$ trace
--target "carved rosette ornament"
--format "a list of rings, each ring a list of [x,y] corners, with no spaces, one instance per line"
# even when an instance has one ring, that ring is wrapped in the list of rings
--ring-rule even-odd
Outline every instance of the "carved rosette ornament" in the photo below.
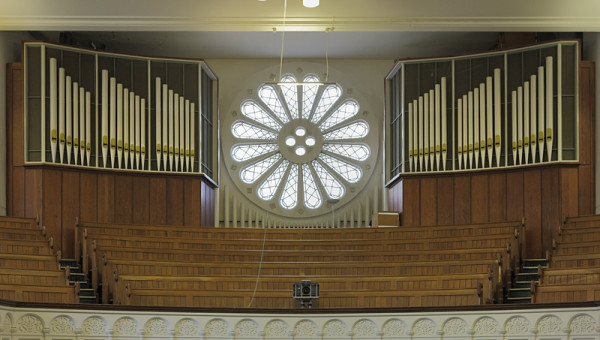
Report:
[[[75,335],[75,328],[74,323],[72,319],[66,316],[59,316],[55,318],[50,322],[50,333],[58,335]]]
[[[254,321],[250,320],[243,320],[239,322],[238,322],[236,326],[235,327],[235,331],[236,337],[256,337],[259,333],[258,329],[258,325]]]
[[[296,324],[295,329],[294,327],[294,332],[297,337],[315,337],[317,334],[317,327],[312,321],[308,320],[302,320]]]
[[[12,327],[12,319],[10,314],[6,314],[6,315],[4,318],[2,326],[2,331],[0,331],[0,333],[4,332],[8,333],[9,331]]]
[[[476,321],[476,322],[473,328],[474,334],[477,335],[493,335],[498,333],[498,324],[496,320],[492,318],[488,317],[483,317]]]
[[[403,335],[406,331],[406,327],[405,323],[400,320],[396,319],[393,319],[386,322],[383,327],[383,333],[384,337],[398,337]]]
[[[228,336],[229,334],[229,327],[227,323],[223,320],[221,319],[214,319],[207,323],[206,327],[205,328],[205,333],[207,337],[210,336],[218,337],[219,336]]]
[[[148,336],[168,336],[169,331],[168,326],[168,324],[163,319],[157,318],[153,318],[146,323],[144,327],[144,333]]]
[[[338,320],[332,320],[330,321],[329,321],[324,325],[323,330],[324,336],[329,337],[340,337],[345,336],[347,332],[346,327],[346,326],[342,321]]]
[[[360,320],[354,324],[353,329],[353,333],[355,336],[364,337],[375,336],[376,334],[376,327],[374,322],[370,320],[362,319],[364,320]]]
[[[453,318],[446,321],[446,322],[443,327],[444,336],[453,336],[466,335],[467,329],[467,325],[465,321],[461,319],[457,318]]]
[[[22,317],[17,321],[17,332],[20,334],[42,334],[43,329],[43,325],[41,320],[37,317],[32,315],[26,315]]]
[[[265,327],[265,334],[266,338],[275,339],[282,339],[286,338],[289,333],[289,329],[288,325],[284,322],[280,320],[273,320],[268,323]]]
[[[83,322],[82,327],[82,334],[90,336],[105,336],[107,328],[106,323],[101,318],[97,317],[90,317]]]
[[[510,318],[506,323],[505,330],[507,335],[508,334],[527,334],[529,333],[530,325],[530,321],[525,318],[518,316],[517,316]]]
[[[562,326],[563,322],[555,316],[549,315],[550,316],[545,316],[539,320],[537,327],[539,334],[551,334],[556,335],[562,333]]]
[[[415,337],[424,336],[431,336],[436,334],[436,326],[434,322],[432,320],[428,319],[419,319],[413,326],[412,332],[413,332]]]
[[[578,315],[571,321],[570,325],[570,329],[572,334],[595,334],[596,332],[597,326],[596,322],[591,316],[587,315]]]
[[[175,335],[178,336],[183,337],[190,336],[188,337],[197,336],[199,333],[199,326],[197,322],[193,320],[189,319],[185,319],[178,321],[175,327]]]
[[[116,321],[114,325],[113,330],[115,336],[138,336],[138,327],[135,321],[127,316]]]

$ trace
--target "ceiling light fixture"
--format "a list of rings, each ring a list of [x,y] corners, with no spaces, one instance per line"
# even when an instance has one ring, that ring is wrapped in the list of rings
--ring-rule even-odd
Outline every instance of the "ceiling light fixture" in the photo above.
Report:
[[[304,7],[310,8],[314,8],[318,6],[319,6],[319,0],[303,0],[303,3]]]

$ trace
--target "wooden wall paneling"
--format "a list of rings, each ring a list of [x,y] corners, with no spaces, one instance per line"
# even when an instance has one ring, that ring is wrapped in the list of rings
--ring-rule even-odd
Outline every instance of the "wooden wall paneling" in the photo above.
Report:
[[[471,179],[469,175],[456,175],[454,178],[454,224],[467,224],[471,223]]]
[[[522,187],[523,193],[523,216],[525,217],[526,225],[527,248],[525,253],[527,258],[539,258],[543,256],[542,247],[542,223],[541,202],[542,194],[541,173],[539,169],[534,169],[523,172],[523,183]],[[510,201],[510,196],[508,198]]]
[[[507,221],[507,177],[505,173],[493,173],[489,175],[489,222],[502,222]]]
[[[402,197],[403,193],[402,190],[403,184],[403,180],[398,180],[392,184],[389,188],[388,194],[390,198],[388,204],[388,210],[393,211],[398,211],[401,215],[403,210],[402,205]]]
[[[207,185],[207,191],[208,201],[209,203],[207,207],[206,216],[207,217],[205,221],[204,225],[208,227],[213,227],[215,224],[215,188],[211,185]]]
[[[62,246],[62,207],[63,203],[62,196],[62,171],[55,169],[42,169],[43,183],[41,187],[43,198],[43,203],[41,221],[42,225],[47,227],[46,228],[48,235],[54,237],[55,245],[60,250]]]
[[[580,165],[578,168],[578,215],[591,215],[595,213],[595,190],[594,169],[594,165]]]
[[[98,222],[105,223],[115,223],[115,176],[112,174],[108,174],[102,173],[97,176],[98,185],[97,183],[97,214],[98,214],[97,218]]]
[[[149,182],[149,201],[150,205],[149,214],[149,223],[156,225],[164,225],[167,223],[166,208],[167,201],[166,188],[166,177],[150,177]]]
[[[201,189],[201,181],[189,177],[184,179],[183,205],[184,207],[184,225],[191,226],[201,226],[201,199],[200,195]]]
[[[80,172],[76,171],[70,171],[62,170],[62,210],[61,214],[62,246],[63,257],[70,258],[74,258],[74,250],[71,246],[75,241],[75,221],[80,215]]]
[[[419,188],[420,184],[420,180],[417,176],[412,178],[403,178],[403,213],[403,225],[408,226],[420,226],[419,213],[420,208],[419,206],[420,198],[419,196],[420,192]]]
[[[521,220],[524,215],[525,217],[524,190],[524,175],[523,171],[511,171],[506,174],[506,209],[507,221],[516,221]]]
[[[485,223],[489,221],[489,202],[490,198],[489,189],[489,174],[473,174],[471,177],[471,223]]]
[[[556,235],[558,228],[562,221],[561,216],[561,203],[563,194],[561,190],[560,168],[547,168],[541,170],[542,178],[541,195],[541,223],[542,251],[551,249],[552,240]]]
[[[43,199],[42,194],[42,188],[43,182],[41,169],[24,168],[25,180],[25,210],[24,217],[29,217],[33,218],[38,217],[42,218]]]
[[[25,210],[25,201],[24,170],[20,167],[16,167],[23,164],[24,151],[23,122],[23,118],[24,110],[23,105],[24,101],[23,84],[23,63],[12,63],[6,65],[6,87],[7,91],[6,96],[6,170],[7,177],[6,200],[7,214],[11,216],[24,216]]]
[[[120,224],[129,224],[133,223],[133,177],[136,175],[122,174],[117,174],[114,176],[115,180],[115,223]]]
[[[206,203],[207,205],[206,199],[206,195],[207,187],[205,182],[201,180],[200,181],[200,225],[204,227],[207,219],[206,212]]]
[[[573,216],[577,216],[579,209],[578,205],[579,201],[579,197],[578,188],[579,190],[578,176],[579,170],[576,168],[568,167],[570,168],[561,168],[559,173],[560,189],[560,214],[561,222],[564,217]]]
[[[133,207],[132,214],[132,222],[135,224],[149,224],[150,204],[150,194],[149,196],[150,188],[149,189],[150,183],[149,177],[144,175],[142,175],[133,177],[132,182]]]
[[[438,221],[436,222],[440,225],[450,225],[454,223],[454,182],[452,177],[448,176],[442,176],[437,179],[437,215]]]
[[[98,187],[97,189],[98,181],[98,175],[95,173],[82,171],[80,175],[79,198],[80,196],[80,212],[79,219],[83,222],[98,222]]]
[[[437,223],[437,182],[436,178],[432,177],[425,177],[421,179],[420,192],[420,225],[425,226],[435,226]]]
[[[184,195],[183,186],[183,178],[179,177],[171,177],[167,178],[166,197],[167,200],[166,205],[166,213],[167,221],[166,221],[168,225],[183,225],[183,199]]]

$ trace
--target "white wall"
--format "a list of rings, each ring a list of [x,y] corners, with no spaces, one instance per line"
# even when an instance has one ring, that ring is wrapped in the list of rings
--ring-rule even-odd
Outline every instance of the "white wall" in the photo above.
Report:
[[[21,60],[21,41],[31,39],[28,34],[21,32],[0,32],[0,216],[5,216],[7,212],[6,189],[6,140],[6,63],[16,62]]]
[[[372,165],[365,173],[370,172],[368,182],[363,186],[356,186],[356,196],[350,200],[342,200],[335,206],[336,216],[342,218],[346,213],[349,220],[353,213],[356,218],[359,208],[363,221],[366,217],[366,201],[373,208],[374,204],[381,207],[382,169],[382,153],[381,138],[383,131],[384,89],[384,78],[394,64],[394,60],[378,60],[337,59],[329,61],[329,81],[339,83],[350,96],[358,101],[361,106],[360,112],[367,115],[370,126],[369,143],[379,145],[378,149],[372,148],[377,154]],[[221,137],[225,145],[231,145],[231,134],[228,130],[241,103],[244,99],[252,98],[258,86],[265,82],[273,81],[279,77],[280,59],[216,59],[207,61],[208,65],[214,70],[219,79],[219,88],[221,127]],[[258,213],[270,211],[266,214],[275,220],[279,217],[282,224],[298,224],[313,223],[317,225],[323,221],[331,221],[332,217],[329,212],[315,212],[312,222],[306,214],[282,218],[277,211],[258,199],[251,200],[248,195],[243,194],[236,188],[242,186],[237,179],[233,179],[226,164],[221,157],[220,198],[220,219],[224,217],[224,205],[230,203],[235,198],[234,206],[238,209],[249,209]],[[325,58],[321,59],[284,59],[282,74],[290,73],[300,78],[308,73],[314,73],[324,80],[327,70]],[[225,202],[224,190],[228,190],[228,202]],[[375,198],[375,188],[379,188],[379,197]],[[229,148],[225,147],[222,152],[229,152]]]
[[[600,33],[593,32],[589,33],[585,33],[583,40],[583,60],[590,60],[595,62],[595,78],[596,82],[595,91],[595,118],[594,116],[595,124],[595,137],[600,133],[600,118],[597,113],[600,113],[600,87],[598,84],[598,80],[600,80]],[[595,138],[594,144],[595,156],[595,196],[595,213],[600,215],[600,138]]]

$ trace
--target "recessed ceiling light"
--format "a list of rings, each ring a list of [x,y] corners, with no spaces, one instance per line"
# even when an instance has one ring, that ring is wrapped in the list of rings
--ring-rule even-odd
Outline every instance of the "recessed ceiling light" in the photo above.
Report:
[[[310,8],[314,8],[318,6],[319,6],[319,0],[303,0],[303,3],[304,7]]]

